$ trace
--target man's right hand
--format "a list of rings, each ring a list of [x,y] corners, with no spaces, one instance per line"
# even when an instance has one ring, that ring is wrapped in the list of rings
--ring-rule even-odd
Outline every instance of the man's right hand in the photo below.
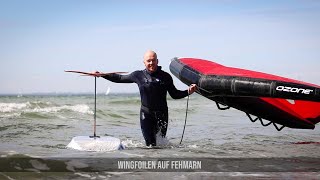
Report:
[[[98,71],[94,71],[90,73],[93,75],[91,76],[100,77],[105,75],[105,73],[101,73]]]
[[[107,76],[105,75],[116,74],[125,74],[129,72],[113,72],[103,73],[98,71],[94,71],[89,74],[96,77]]]

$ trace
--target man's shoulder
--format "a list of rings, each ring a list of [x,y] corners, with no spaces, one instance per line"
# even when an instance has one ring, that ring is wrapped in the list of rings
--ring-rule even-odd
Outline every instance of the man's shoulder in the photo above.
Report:
[[[139,73],[143,71],[144,70],[136,70],[131,73]]]
[[[160,71],[160,73],[165,74],[170,76],[170,74],[169,73],[165,71],[161,68]]]
[[[135,75],[143,73],[144,70],[136,70],[134,71],[130,74],[135,74]]]
[[[161,75],[165,77],[166,78],[172,78],[170,74],[167,72],[163,70],[160,70]]]

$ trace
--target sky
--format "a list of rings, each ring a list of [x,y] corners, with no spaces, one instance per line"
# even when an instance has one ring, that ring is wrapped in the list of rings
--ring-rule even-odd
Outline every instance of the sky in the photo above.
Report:
[[[0,94],[57,93],[77,93],[94,92],[94,78],[64,72],[64,70],[75,70],[91,72],[97,70],[102,72],[123,71],[131,72],[144,69],[143,60],[143,54],[150,49],[156,51],[158,55],[159,63],[165,71],[169,72],[170,60],[175,57],[190,57],[210,60],[224,65],[269,73],[320,85],[320,1],[312,0],[274,0],[264,1],[242,0],[189,0],[165,1],[85,0],[0,0]],[[136,84],[118,84],[110,82],[102,78],[97,78],[97,91],[103,93],[110,87],[112,93],[139,92]],[[182,83],[173,75],[174,82],[178,89],[184,90],[188,87]]]

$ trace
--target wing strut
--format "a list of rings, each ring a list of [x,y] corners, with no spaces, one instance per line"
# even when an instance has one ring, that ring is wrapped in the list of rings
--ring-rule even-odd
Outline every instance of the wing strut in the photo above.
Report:
[[[271,121],[267,123],[263,121],[263,119],[259,117],[256,117],[254,120],[249,113],[245,112],[247,116],[248,116],[251,121],[252,122],[256,122],[258,119],[263,127],[264,125],[265,127],[270,125],[273,124],[275,128],[279,131],[280,131],[286,126],[282,125],[281,127],[277,127],[279,126],[275,123]],[[217,102],[216,100],[215,102],[216,104],[218,109],[221,110],[226,110],[230,108],[231,107]],[[223,106],[225,107],[222,107]]]
[[[280,127],[277,126],[276,123],[275,123],[271,121],[268,123],[264,123],[262,119],[263,118],[258,117],[257,116],[254,120],[249,113],[246,113],[246,114],[252,122],[257,122],[255,121],[259,120],[262,126],[270,126],[268,125],[273,124],[275,128],[279,131],[281,131],[285,126],[284,125]]]
[[[226,110],[230,108],[230,106],[223,105],[226,107],[221,107],[219,103],[215,101],[217,106],[219,110]]]
[[[281,131],[285,126],[284,125],[279,128],[274,122],[273,124],[278,131]]]

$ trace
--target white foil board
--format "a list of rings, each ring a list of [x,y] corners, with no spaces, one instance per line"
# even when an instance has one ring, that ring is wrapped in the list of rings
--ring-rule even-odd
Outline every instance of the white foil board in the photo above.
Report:
[[[120,139],[114,137],[108,136],[93,137],[85,136],[75,136],[67,146],[67,148],[76,149],[76,150],[85,151],[101,151],[99,152],[108,151],[121,150],[125,148],[123,144],[121,143]]]

